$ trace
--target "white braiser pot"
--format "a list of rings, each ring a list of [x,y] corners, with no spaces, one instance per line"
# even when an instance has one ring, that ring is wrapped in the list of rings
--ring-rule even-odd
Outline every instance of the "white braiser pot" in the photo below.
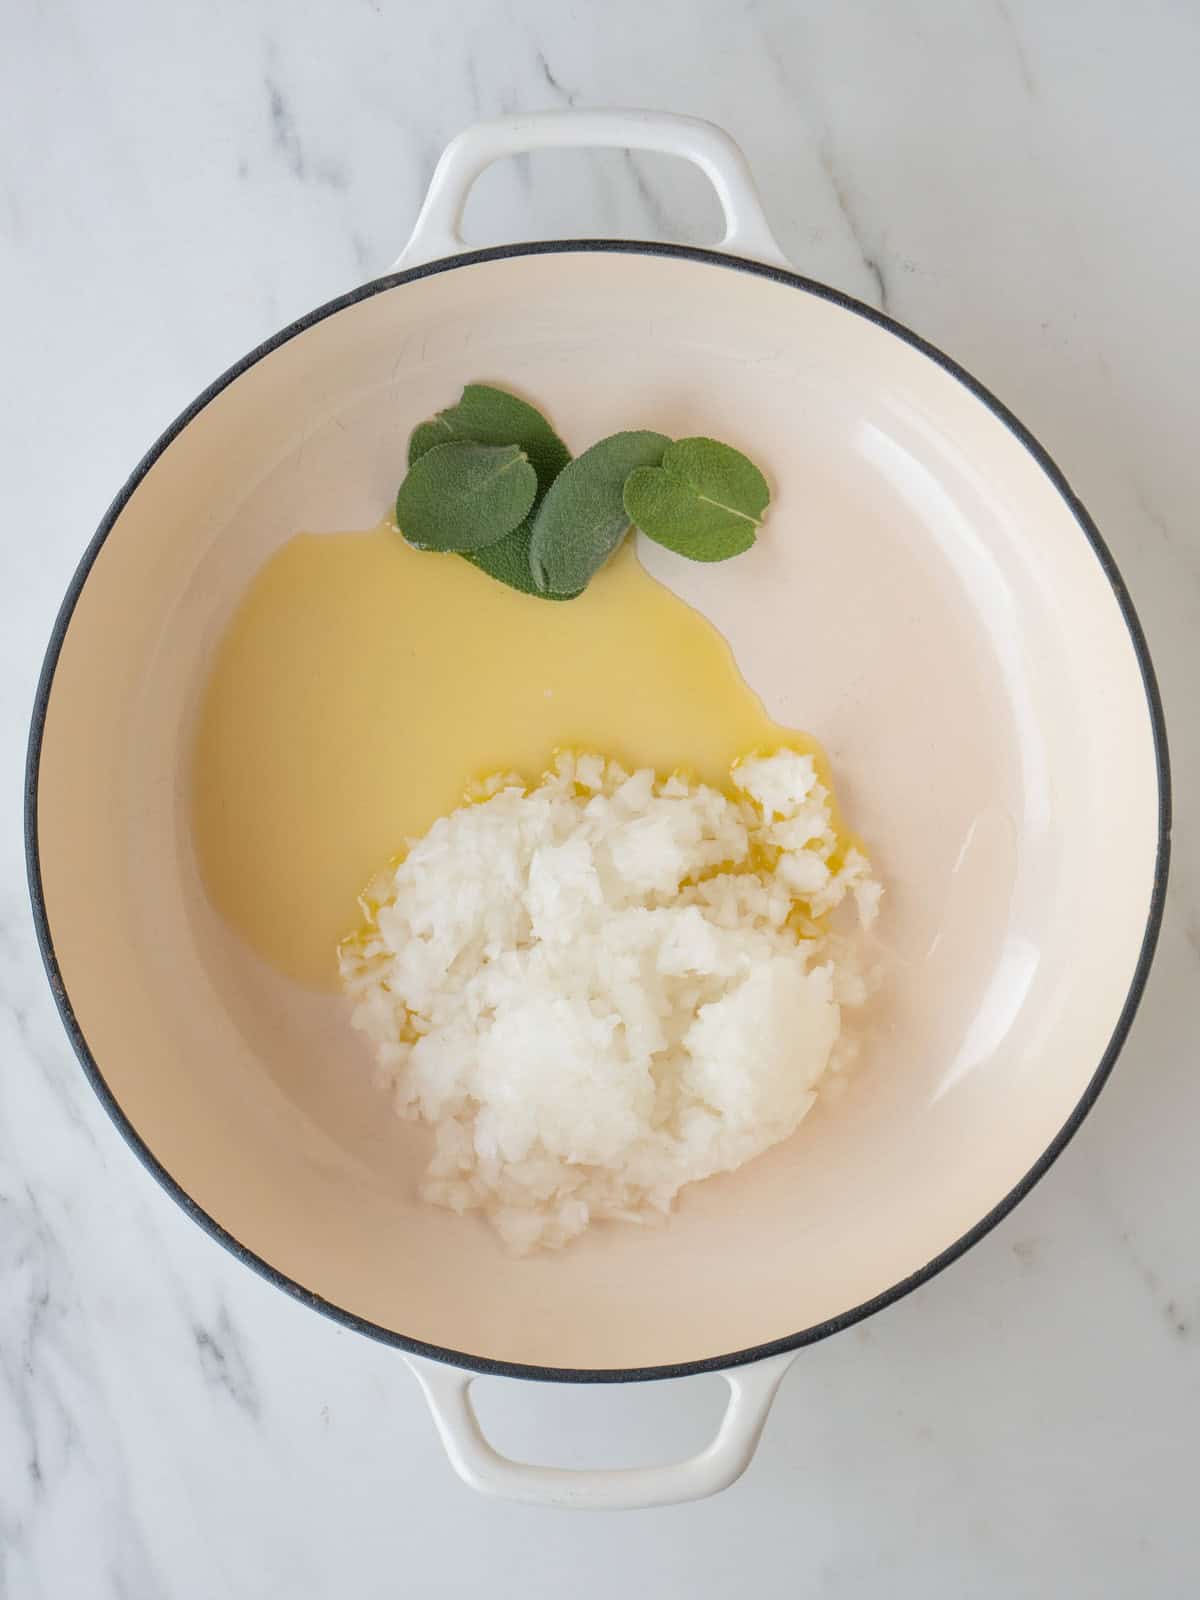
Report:
[[[1143,988],[1163,903],[1168,840],[1166,741],[1150,661],[1125,588],[1091,521],[1048,456],[1006,410],[951,361],[884,316],[790,272],[771,236],[740,151],[722,132],[695,120],[625,111],[519,117],[470,129],[447,149],[398,268],[288,327],[219,379],[156,444],[116,500],[72,581],[47,656],[31,734],[28,839],[34,908],[54,993],[87,1075],[134,1150],[187,1211],[242,1260],[317,1310],[403,1350],[423,1385],[454,1467],[481,1491],[569,1506],[642,1506],[698,1497],[729,1484],[750,1459],[778,1381],[798,1350],[892,1302],[964,1252],[1028,1191],[1077,1128],[1113,1064]],[[219,922],[198,885],[185,806],[192,720],[211,647],[254,570],[293,532],[373,525],[396,492],[408,429],[475,379],[505,383],[544,406],[574,447],[629,425],[747,442],[778,488],[767,529],[752,553],[714,569],[644,549],[647,566],[716,622],[775,718],[818,734],[831,753],[844,804],[886,883],[887,981],[866,1025],[865,1057],[840,1100],[817,1108],[795,1137],[741,1171],[695,1187],[666,1227],[600,1226],[559,1256],[512,1261],[483,1224],[423,1206],[415,1196],[427,1135],[384,1114],[337,999],[307,993],[266,970]],[[701,166],[717,190],[728,228],[719,250],[578,240],[466,251],[456,231],[470,183],[497,156],[563,144],[672,152]],[[722,1372],[731,1397],[716,1439],[698,1458],[655,1469],[574,1473],[503,1460],[482,1438],[467,1393],[478,1372],[546,1381],[622,1382]]]

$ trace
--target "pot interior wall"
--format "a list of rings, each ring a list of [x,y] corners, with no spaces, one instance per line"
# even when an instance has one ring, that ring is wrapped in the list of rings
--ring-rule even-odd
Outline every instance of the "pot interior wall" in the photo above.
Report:
[[[981,1219],[1038,1160],[1089,1085],[1123,1006],[1144,932],[1154,876],[1157,796],[1152,732],[1137,660],[1107,579],[1063,499],[1019,440],[959,382],[894,335],[830,302],[772,280],[680,256],[582,252],[493,259],[388,289],[332,314],[262,358],[209,402],[163,452],[123,507],[86,581],[65,637],[48,707],[37,808],[49,933],[79,1028],[125,1118],[189,1197],[262,1260],[330,1303],[404,1335],[497,1361],[580,1368],[641,1367],[703,1359],[791,1335],[866,1301],[921,1268]],[[718,623],[773,716],[819,735],[833,758],[844,806],[887,883],[884,987],[865,1018],[862,1062],[840,1097],[818,1106],[795,1138],[742,1171],[694,1188],[667,1227],[601,1226],[560,1256],[511,1261],[484,1224],[425,1208],[414,1195],[428,1136],[390,1116],[337,999],[308,993],[269,972],[223,926],[204,900],[192,859],[186,796],[196,701],[214,642],[254,569],[290,534],[371,526],[391,503],[410,427],[476,378],[510,385],[547,409],[574,448],[628,425],[729,438],[767,465],[778,494],[757,549],[727,567],[701,568],[650,548],[646,565]]]

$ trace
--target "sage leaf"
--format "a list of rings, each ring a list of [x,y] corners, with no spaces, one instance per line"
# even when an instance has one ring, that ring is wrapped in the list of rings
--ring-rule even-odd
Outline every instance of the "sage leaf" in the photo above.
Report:
[[[522,593],[544,600],[567,600],[576,597],[572,593],[554,594],[539,589],[533,575],[530,558],[530,548],[534,519],[532,512],[522,523],[503,538],[484,548],[464,553],[464,558],[493,578]]]
[[[535,514],[529,553],[534,580],[541,592],[556,595],[577,594],[612,555],[627,531],[631,520],[623,501],[624,482],[636,468],[658,466],[671,442],[666,436],[650,431],[619,432],[598,442],[562,468]]]
[[[420,457],[440,444],[461,440],[487,445],[520,445],[537,473],[539,492],[546,493],[557,474],[571,458],[569,450],[540,411],[504,390],[481,384],[467,384],[459,401],[416,427],[409,439],[408,462],[410,469]]]
[[[408,450],[408,465],[410,469],[420,457],[438,445],[451,442],[460,437],[450,428],[445,426],[439,421],[435,419],[419,423],[410,436]]]
[[[736,449],[706,437],[692,437],[677,441],[666,450],[659,467],[639,467],[631,473],[624,487],[624,506],[630,518],[649,538],[680,554],[700,561],[720,561],[750,549],[770,498],[768,484],[759,469]]]
[[[494,446],[456,440],[427,450],[411,467],[396,497],[396,524],[407,541],[421,550],[465,552],[480,549],[505,537],[527,517],[537,493],[537,473],[518,444]]]

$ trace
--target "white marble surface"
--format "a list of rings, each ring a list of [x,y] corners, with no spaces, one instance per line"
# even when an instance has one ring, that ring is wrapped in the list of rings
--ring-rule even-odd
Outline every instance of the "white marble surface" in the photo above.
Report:
[[[1196,1520],[1200,1382],[1199,1081],[1200,854],[1192,827],[1200,746],[1191,698],[1200,662],[1200,403],[1195,265],[1200,258],[1200,13],[1189,3],[744,0],[465,0],[435,8],[404,0],[210,0],[210,4],[12,0],[0,52],[1,526],[0,552],[0,1597],[200,1600],[449,1594],[721,1596],[1186,1596],[1200,1584]],[[1178,820],[1174,879],[1157,968],[1122,1064],[1082,1132],[1032,1198],[959,1265],[890,1312],[803,1355],[786,1382],[755,1466],[738,1488],[704,1505],[606,1519],[484,1503],[450,1476],[415,1385],[395,1354],[326,1323],[250,1275],[189,1223],[130,1156],[87,1088],[57,1023],[31,938],[21,859],[19,781],[34,678],[55,607],[84,543],[131,462],[206,381],[281,323],[385,266],[400,247],[441,144],[468,120],[515,109],[612,103],[655,105],[714,117],[744,141],[780,239],[803,270],[888,309],[971,367],[1040,434],[1089,505],[1123,566],[1155,651],[1173,734]],[[491,172],[469,218],[477,240],[589,231],[709,238],[716,209],[695,174],[617,156],[540,158]],[[528,1393],[493,1380],[483,1409],[504,1445],[573,1460],[645,1459],[700,1442],[719,1404],[717,1379],[652,1390]]]

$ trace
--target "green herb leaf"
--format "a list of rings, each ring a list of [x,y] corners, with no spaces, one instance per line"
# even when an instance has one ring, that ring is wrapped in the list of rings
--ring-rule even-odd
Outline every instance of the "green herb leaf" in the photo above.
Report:
[[[660,467],[640,467],[631,473],[624,486],[624,506],[630,518],[648,537],[674,551],[695,560],[720,561],[751,548],[770,497],[766,481],[757,467],[732,447],[701,436],[679,440],[666,450]]]
[[[487,385],[467,384],[458,403],[417,426],[409,440],[409,467],[430,450],[451,440],[467,439],[482,444],[520,444],[537,473],[538,487],[534,508],[570,459],[570,452],[540,412],[507,392]],[[532,514],[498,541],[462,554],[492,577],[526,594],[540,595],[529,562]]]
[[[537,493],[537,474],[519,445],[488,446],[463,440],[435,446],[420,457],[409,470],[396,498],[396,522],[407,542],[423,550],[464,552],[482,548],[504,538],[527,517]]]
[[[464,558],[495,579],[520,592],[544,600],[566,600],[574,598],[575,594],[554,594],[541,591],[535,582],[530,561],[530,548],[534,519],[532,512],[520,525],[502,539],[482,549],[464,553]]]
[[[408,450],[408,464],[410,469],[419,458],[438,445],[452,442],[460,436],[436,419],[419,423],[410,436]]]
[[[613,553],[628,529],[631,520],[623,501],[624,484],[631,472],[640,467],[657,467],[671,442],[666,436],[646,430],[618,433],[598,442],[562,469],[536,512],[529,555],[535,581],[542,592],[558,595],[577,594]]]
[[[539,411],[510,393],[487,385],[468,384],[457,404],[437,413],[435,417],[418,425],[410,437],[408,455],[409,468],[430,449],[453,440],[464,440],[487,445],[520,445],[537,473],[539,491],[545,494],[559,471],[571,460],[569,450]]]

